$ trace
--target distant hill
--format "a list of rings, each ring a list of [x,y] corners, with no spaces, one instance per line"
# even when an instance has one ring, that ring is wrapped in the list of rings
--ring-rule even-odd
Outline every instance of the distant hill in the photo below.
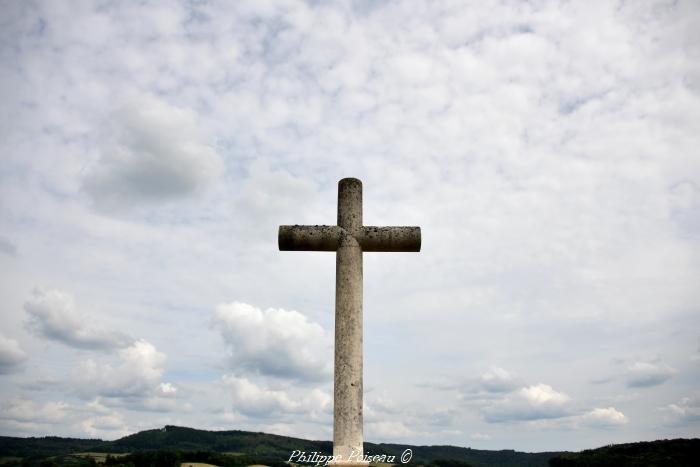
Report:
[[[152,461],[156,457],[162,461],[159,465],[170,465],[178,459],[213,463],[217,465],[246,465],[253,464],[278,465],[289,458],[290,454],[296,450],[329,455],[333,444],[329,441],[315,441],[263,433],[236,430],[224,431],[210,431],[174,426],[167,426],[161,429],[147,430],[112,441],[52,437],[32,438],[0,437],[0,464],[5,466],[20,465],[92,465],[85,459],[71,454],[89,452],[120,454],[131,453],[131,458],[119,458],[132,465],[157,465]],[[607,446],[578,453],[560,452],[526,453],[509,450],[492,451],[450,446],[416,446],[400,444],[364,443],[365,453],[369,455],[394,455],[398,465],[401,454],[407,449],[413,450],[413,457],[409,465],[431,465],[437,467],[564,467],[690,466],[700,465],[700,439],[678,439]]]
[[[640,442],[614,445],[583,451],[579,453],[567,453],[550,459],[550,467],[678,467],[694,467],[700,465],[700,439],[675,439],[673,440],[660,440],[649,442]]]
[[[38,459],[44,457],[65,455],[78,452],[129,453],[161,450],[196,451],[209,451],[217,453],[236,453],[245,454],[247,458],[274,459],[285,462],[294,450],[331,454],[333,444],[329,441],[315,441],[263,433],[236,430],[224,431],[211,431],[173,426],[167,426],[161,429],[147,430],[113,441],[85,440],[52,437],[30,438],[0,437],[0,457]],[[428,464],[440,460],[453,460],[477,467],[546,467],[550,458],[563,452],[526,453],[510,450],[492,451],[450,446],[416,446],[400,444],[378,444],[365,442],[363,447],[367,455],[395,455],[397,464],[402,453],[409,448],[413,451],[412,465]]]

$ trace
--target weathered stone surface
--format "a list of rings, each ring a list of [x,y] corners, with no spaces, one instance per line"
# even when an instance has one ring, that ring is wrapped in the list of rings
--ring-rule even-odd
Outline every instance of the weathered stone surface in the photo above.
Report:
[[[338,213],[336,226],[314,226],[292,225],[280,226],[278,240],[279,250],[302,251],[336,251],[335,343],[333,456],[341,460],[333,464],[345,466],[367,466],[367,462],[351,460],[363,458],[363,308],[362,304],[363,290],[362,251],[378,252],[401,251],[412,252],[421,250],[421,232],[419,227],[364,227],[362,219],[362,183],[353,177],[340,180],[338,187]]]
[[[363,296],[362,267],[362,250],[353,236],[345,234],[337,252],[336,263],[335,330],[334,402],[333,455],[342,459],[349,459],[352,452],[362,453],[363,445],[363,315],[362,300]]]
[[[297,225],[283,225],[279,227],[278,240],[278,246],[281,251],[336,251],[340,244],[341,232],[341,228],[337,226],[331,226],[317,225],[313,226]]]
[[[362,229],[362,184],[360,180],[353,178],[346,178],[339,181],[338,188],[338,205],[337,224],[347,232],[356,238],[360,236]]]
[[[368,252],[419,252],[421,247],[421,232],[420,227],[383,227],[365,226],[362,230],[362,234],[358,240],[363,251]]]
[[[342,231],[341,239],[336,258],[335,336],[333,456],[343,460],[350,460],[352,453],[363,453],[363,327],[362,250],[356,238],[362,231],[362,185],[359,180],[352,178],[340,180],[338,190],[338,224]]]

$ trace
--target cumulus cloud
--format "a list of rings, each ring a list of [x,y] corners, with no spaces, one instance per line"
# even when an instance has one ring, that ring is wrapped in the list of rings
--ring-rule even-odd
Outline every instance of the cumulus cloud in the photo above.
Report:
[[[222,159],[208,142],[198,125],[196,115],[191,110],[174,106],[152,95],[141,95],[129,98],[114,116],[110,134],[106,139],[101,158],[85,177],[82,185],[98,206],[109,209],[118,209],[147,204],[155,204],[192,195],[208,186],[221,174],[223,167]]]
[[[515,421],[523,421],[564,417],[571,414],[568,405],[570,399],[568,395],[554,390],[551,386],[544,384],[538,384],[521,388],[506,396],[482,408],[481,413],[486,421],[492,423]]]
[[[213,321],[214,328],[220,332],[228,349],[228,357],[231,367],[237,371],[246,370],[265,375],[303,380],[321,381],[328,378],[330,374],[331,341],[329,336],[319,324],[312,322],[305,316],[298,312],[272,308],[265,310],[240,302],[218,305]]]
[[[12,398],[0,404],[0,428],[32,435],[44,436],[53,433],[64,436],[70,436],[112,438],[125,435],[129,432],[123,414],[105,406],[97,399],[83,405],[69,404],[63,401],[38,401],[22,398]]]
[[[629,364],[626,368],[625,377],[627,386],[631,388],[640,388],[656,386],[662,384],[670,379],[677,371],[673,368],[662,362],[635,361]]]
[[[535,419],[526,421],[526,426],[533,429],[538,429],[555,430],[559,429],[572,430],[588,430],[593,431],[606,430],[618,428],[628,424],[629,420],[626,415],[614,407],[605,407],[603,408],[595,408],[579,413],[572,413],[563,417]]]
[[[497,393],[510,392],[518,386],[518,380],[508,372],[502,368],[498,367],[494,367],[479,377],[479,384],[480,388],[489,393]]]
[[[377,394],[373,392],[370,396],[370,394],[365,395],[363,412],[365,421],[379,421],[396,414],[404,414],[408,411],[408,407],[401,407],[396,400],[384,394]]]
[[[583,410],[575,404],[570,395],[557,391],[547,384],[523,385],[509,372],[496,366],[480,376],[477,380],[478,384],[472,386],[461,395],[461,399],[471,405],[477,406],[484,421],[491,423],[514,423],[524,422],[534,428],[560,428],[577,429],[583,427],[600,428],[624,425],[629,421],[624,414],[613,407],[587,409]]]
[[[321,389],[317,388],[292,396],[287,391],[280,389],[272,389],[256,383],[244,377],[229,374],[224,376],[221,381],[226,394],[231,398],[231,409],[236,413],[255,418],[281,417],[292,414],[305,414],[313,420],[329,416],[332,410],[332,399],[330,395]]]
[[[32,296],[25,302],[24,308],[29,317],[28,325],[29,329],[41,336],[75,348],[107,350],[126,347],[134,340],[119,332],[88,326],[85,323],[90,321],[77,312],[73,298],[70,294],[54,289],[45,289],[37,288],[32,291]]]
[[[696,423],[700,421],[700,392],[687,397],[684,397],[676,403],[670,404],[662,409],[665,413],[666,411],[667,421],[676,424]]]
[[[605,427],[618,426],[627,424],[629,420],[624,414],[613,407],[608,407],[606,408],[596,408],[580,416],[579,417],[581,423],[586,426],[595,427]]]
[[[70,413],[69,406],[65,402],[61,401],[37,402],[29,399],[21,398],[15,398],[4,401],[0,405],[0,428],[7,431],[39,434],[43,432],[45,434],[55,426],[64,422]]]
[[[115,412],[111,412],[111,413],[93,416],[86,419],[81,422],[81,430],[92,438],[117,437],[126,436],[130,433],[126,426],[125,418],[121,413]]]
[[[291,400],[287,394],[283,391],[267,389],[258,386],[245,378],[239,377],[232,375],[226,375],[223,379],[224,386],[229,389],[233,402],[233,406],[234,410],[247,415],[265,415],[292,412],[298,411],[301,405],[299,402]]]
[[[12,399],[2,404],[2,414],[3,418],[9,419],[21,422],[27,422],[58,423],[66,417],[68,406],[65,402],[54,402],[38,403],[32,400],[26,399]]]
[[[6,374],[15,371],[27,358],[27,354],[21,348],[16,340],[10,339],[0,334],[0,374]]]
[[[460,391],[458,397],[463,401],[475,400],[480,400],[497,399],[503,395],[523,386],[521,379],[501,367],[494,366],[476,378],[471,379],[469,382],[461,386],[454,386],[450,384],[444,384],[437,387],[443,389],[452,389],[456,388]]]
[[[75,377],[80,383],[78,391],[83,397],[90,398],[100,396],[111,403],[121,405],[131,405],[145,410],[164,411],[171,410],[176,407],[176,403],[173,399],[178,393],[177,387],[172,384],[160,381],[164,372],[165,354],[159,351],[150,343],[144,340],[138,340],[130,346],[120,350],[118,354],[118,360],[116,364],[97,362],[91,358],[81,363],[79,374]]]

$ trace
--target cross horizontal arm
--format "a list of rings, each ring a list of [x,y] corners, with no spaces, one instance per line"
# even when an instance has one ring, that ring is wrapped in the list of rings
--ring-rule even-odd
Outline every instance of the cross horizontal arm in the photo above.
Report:
[[[279,251],[336,251],[340,243],[342,229],[337,226],[315,225],[283,225],[279,227],[278,240]]]
[[[336,251],[340,245],[343,229],[338,226],[314,225],[283,225],[279,227],[278,241],[279,251]],[[358,242],[364,252],[418,252],[421,248],[421,227],[378,227],[368,226],[362,228]]]
[[[419,252],[421,248],[421,231],[420,227],[382,227],[366,226],[362,228],[362,237],[359,242],[363,251],[368,252]]]

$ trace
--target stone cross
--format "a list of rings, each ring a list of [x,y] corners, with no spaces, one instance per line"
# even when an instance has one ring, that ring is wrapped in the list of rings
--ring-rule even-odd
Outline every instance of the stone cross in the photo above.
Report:
[[[363,461],[363,301],[362,252],[419,252],[421,247],[421,227],[381,227],[363,226],[362,213],[362,182],[353,178],[343,178],[338,185],[337,226],[284,225],[279,227],[278,242],[280,251],[336,251],[335,339],[333,456],[343,464],[368,464]]]

